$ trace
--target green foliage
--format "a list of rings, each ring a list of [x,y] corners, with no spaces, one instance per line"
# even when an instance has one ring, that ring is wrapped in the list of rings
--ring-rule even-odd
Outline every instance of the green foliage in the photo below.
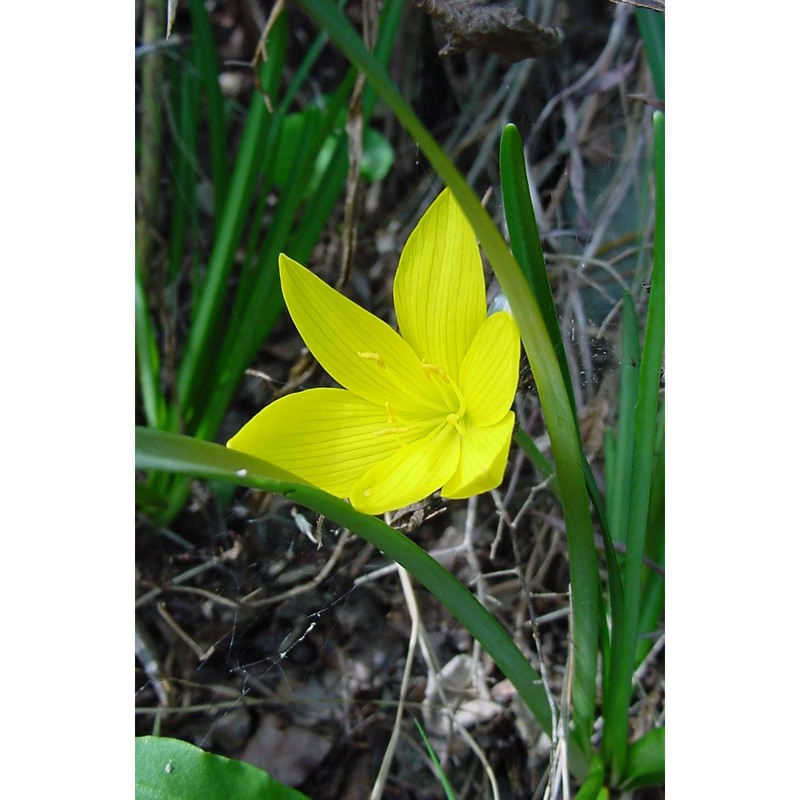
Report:
[[[664,349],[664,291],[665,269],[664,232],[664,115],[658,111],[654,116],[655,149],[656,220],[652,271],[647,318],[635,399],[635,418],[630,457],[630,470],[627,475],[615,474],[614,481],[622,485],[621,494],[627,501],[627,512],[619,517],[628,521],[619,535],[624,537],[626,552],[623,574],[624,606],[615,626],[603,708],[605,721],[603,752],[611,772],[611,781],[616,784],[625,778],[627,752],[628,706],[639,638],[641,619],[642,567],[650,513],[651,488],[656,465],[656,438],[659,427],[659,392]]]
[[[356,74],[352,69],[322,106],[288,114],[298,91],[322,51],[326,37],[321,33],[308,49],[292,83],[282,91],[288,36],[286,14],[278,15],[265,44],[269,58],[257,68],[264,94],[254,91],[235,150],[233,146],[234,108],[222,98],[219,86],[219,66],[204,3],[192,0],[190,7],[193,38],[175,67],[169,119],[174,120],[172,170],[165,202],[169,207],[170,230],[166,250],[166,268],[162,268],[153,247],[137,252],[136,297],[137,374],[144,418],[149,427],[214,439],[236,389],[283,308],[277,273],[277,256],[282,251],[303,262],[311,252],[340,197],[348,171],[347,137],[343,125]],[[182,508],[187,495],[187,482],[172,475],[153,474],[140,498],[150,514],[168,521]],[[364,171],[369,179],[379,180],[391,166],[393,153],[386,140],[366,126],[375,100],[364,96],[365,152]],[[398,0],[391,0],[382,11],[377,50],[387,59],[398,21]],[[210,252],[203,246],[203,213],[212,214],[214,237]],[[204,141],[210,154],[210,181],[203,180]],[[186,312],[177,305],[183,302],[188,287],[188,330],[181,329]],[[276,192],[279,199],[273,207],[267,200]],[[206,193],[211,206],[200,203]]]
[[[281,783],[262,770],[252,765],[207,752],[186,742],[173,739],[148,736],[137,737],[135,757],[136,767],[136,800],[308,800],[307,796]]]
[[[326,107],[330,98],[323,97],[319,108],[308,108],[285,117],[280,129],[278,152],[282,153],[282,157],[274,166],[273,179],[276,187],[283,191],[287,190],[294,181],[291,167],[310,118]],[[394,151],[388,140],[379,132],[373,128],[369,128],[364,132],[362,160],[360,166],[360,174],[367,181],[374,182],[383,179],[389,171],[394,161]],[[319,192],[321,182],[327,171],[336,152],[345,122],[345,114],[341,113],[333,131],[323,142],[316,159],[311,177],[305,189],[305,197],[314,196]]]
[[[649,731],[631,746],[629,750],[625,779],[622,786],[625,791],[643,787],[664,785],[665,779],[665,727],[659,727]]]
[[[663,101],[665,97],[665,14],[638,7],[635,10],[636,18],[643,42],[646,55],[650,68],[657,96]]]

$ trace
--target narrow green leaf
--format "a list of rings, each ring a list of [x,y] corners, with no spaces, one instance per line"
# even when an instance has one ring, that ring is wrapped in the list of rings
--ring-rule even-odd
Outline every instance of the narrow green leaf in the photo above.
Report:
[[[500,165],[505,214],[513,252],[528,281],[546,327],[557,359],[568,398],[575,430],[581,429],[563,340],[558,322],[558,317],[550,285],[529,188],[522,140],[515,125],[508,124],[501,139]],[[619,619],[623,611],[622,584],[602,498],[579,438],[581,465],[586,486],[601,524],[607,568],[612,617]],[[608,674],[608,660],[610,653],[610,635],[603,615],[597,621],[603,658],[604,675]],[[560,488],[557,483],[553,493],[561,500]],[[603,600],[601,593],[598,600],[598,608],[602,608]]]
[[[653,471],[645,547],[645,554],[649,560],[663,568],[665,564],[665,469],[664,446],[665,431],[664,418],[664,404],[660,409],[655,451],[655,461]],[[641,663],[656,641],[652,635],[642,636],[653,633],[663,616],[665,599],[665,575],[645,565],[640,613],[639,634],[636,650],[635,663],[636,667]]]
[[[250,764],[210,753],[184,741],[175,739],[148,736],[135,738],[135,799],[141,800],[309,800],[306,795],[277,781],[266,772]]]
[[[441,784],[448,800],[456,800],[456,794],[442,766],[438,757],[433,749],[423,728],[417,719],[415,719],[415,724],[427,750],[428,755],[432,762],[436,771],[437,777]]]
[[[643,42],[646,56],[651,72],[657,96],[663,101],[665,97],[665,14],[644,8],[638,7],[635,10],[636,19]]]
[[[136,427],[136,466],[142,470],[161,470],[234,483],[281,494],[309,508],[357,534],[406,569],[441,602],[476,638],[515,687],[544,730],[551,731],[551,709],[539,676],[503,627],[454,576],[411,540],[378,519],[359,512],[347,503],[307,484],[284,470],[259,459],[198,439]]]
[[[203,0],[188,0],[192,19],[192,29],[197,57],[197,64],[203,85],[206,103],[211,164],[215,224],[219,225],[221,215],[220,211],[224,206],[227,196],[229,176],[228,158],[227,125],[219,80],[220,66],[210,20]]]
[[[529,188],[522,139],[516,126],[508,123],[504,128],[500,145],[500,169],[505,218],[507,223],[512,252],[529,284],[547,329],[561,369],[565,384],[570,384],[569,371],[563,341],[560,330]]]
[[[613,462],[607,462],[607,471],[613,474],[611,485],[614,491],[607,491],[607,508],[611,538],[618,543],[624,543],[627,532],[629,501],[631,495],[632,471],[640,355],[635,309],[630,293],[623,294],[621,351],[619,368],[620,380],[618,395],[618,413],[615,455]]]
[[[135,281],[135,329],[137,372],[143,407],[148,426],[162,428],[165,420],[165,401],[160,388],[160,363],[157,345],[140,271],[137,254]]]
[[[523,451],[531,463],[540,473],[544,480],[554,474],[554,469],[546,457],[537,446],[528,433],[518,426],[514,430],[513,438],[515,442]],[[557,494],[554,484],[558,482],[554,479],[549,488]]]
[[[516,126],[508,123],[503,131],[500,148],[500,164],[504,209],[513,254],[528,283],[548,332],[553,349],[556,355],[574,419],[575,428],[579,431],[579,421],[565,347],[559,325],[557,312],[551,289],[529,188],[522,139]],[[592,471],[581,446],[582,467],[589,494],[604,530],[608,531],[604,505]]]
[[[604,758],[609,765],[612,784],[617,785],[624,771],[627,748],[628,712],[640,620],[641,577],[648,517],[658,415],[658,399],[664,348],[665,236],[664,227],[664,114],[658,111],[654,115],[654,150],[656,213],[651,284],[637,395],[636,419],[632,473],[637,479],[632,480],[627,533],[627,550],[624,568],[624,611],[621,617],[621,626],[615,630],[612,642],[612,667],[610,671],[610,685],[604,699],[603,709],[605,721],[603,747]]]
[[[174,70],[174,81],[177,85],[176,98],[177,114],[173,158],[174,170],[171,183],[171,220],[168,256],[167,283],[172,286],[180,276],[183,266],[188,233],[195,230],[197,207],[198,155],[197,148],[200,108],[200,80],[192,65],[195,45],[191,45],[188,59],[177,63]]]

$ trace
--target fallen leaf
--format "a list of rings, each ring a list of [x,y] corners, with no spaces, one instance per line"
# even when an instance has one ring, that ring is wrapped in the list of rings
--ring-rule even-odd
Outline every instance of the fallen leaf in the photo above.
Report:
[[[445,34],[445,46],[438,52],[442,57],[471,49],[478,49],[497,54],[510,63],[551,53],[563,42],[563,34],[558,28],[544,27],[523,16],[512,2],[490,2],[486,0],[417,0],[417,5],[440,24]]]

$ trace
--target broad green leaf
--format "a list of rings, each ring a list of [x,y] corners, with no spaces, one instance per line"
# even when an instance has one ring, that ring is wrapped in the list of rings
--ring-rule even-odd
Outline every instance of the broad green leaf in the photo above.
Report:
[[[207,752],[189,743],[175,739],[147,736],[136,738],[135,789],[135,800],[308,800],[307,796],[277,781],[264,771],[252,765]]]
[[[665,784],[665,729],[663,726],[651,730],[631,746],[629,750],[625,777],[622,787],[626,790],[648,786],[659,786]]]

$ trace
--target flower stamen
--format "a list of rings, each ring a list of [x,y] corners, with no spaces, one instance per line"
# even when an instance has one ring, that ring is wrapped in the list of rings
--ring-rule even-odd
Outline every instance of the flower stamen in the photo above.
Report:
[[[386,365],[382,358],[379,354],[371,352],[357,352],[357,356],[365,360],[372,361],[376,362],[381,369],[386,369]]]
[[[442,367],[438,365],[425,362],[422,362],[422,368],[425,375],[429,379],[434,375],[436,376],[446,383],[451,384],[450,378]]]
[[[376,436],[388,434],[393,434],[397,435],[406,433],[411,429],[407,426],[397,426],[393,427],[389,427],[375,431],[374,430],[374,435]]]

